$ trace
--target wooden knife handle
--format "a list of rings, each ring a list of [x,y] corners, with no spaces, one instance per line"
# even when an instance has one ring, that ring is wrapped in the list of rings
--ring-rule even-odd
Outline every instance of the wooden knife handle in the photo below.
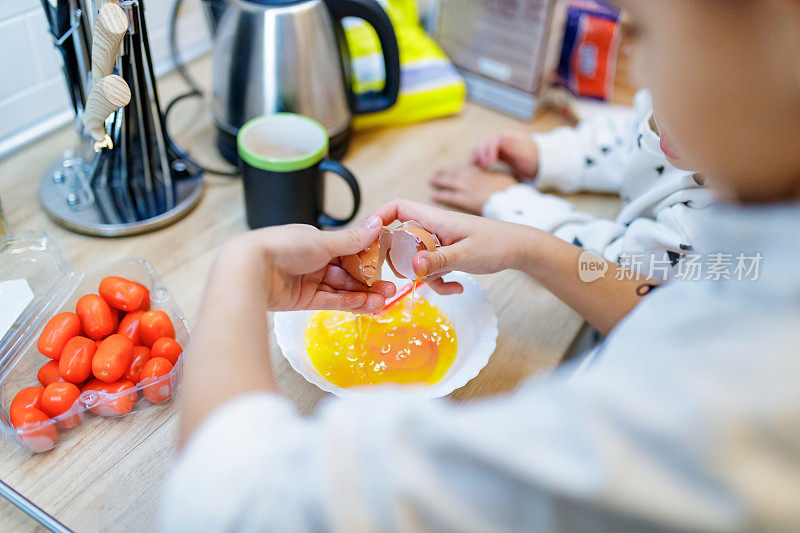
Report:
[[[118,5],[114,3],[105,3],[100,9],[93,31],[92,54],[92,75],[94,84],[112,73],[118,52],[123,38],[128,29],[128,18],[124,10]]]
[[[94,85],[87,99],[83,117],[83,122],[89,133],[95,141],[102,141],[105,136],[105,119],[112,113],[128,104],[131,98],[131,93],[128,85],[120,76],[112,74],[101,79]]]

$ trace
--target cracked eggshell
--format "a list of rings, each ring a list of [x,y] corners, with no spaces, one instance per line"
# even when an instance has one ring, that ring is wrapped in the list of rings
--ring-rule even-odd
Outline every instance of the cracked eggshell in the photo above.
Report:
[[[391,238],[388,250],[388,264],[397,276],[409,279],[417,279],[413,267],[413,259],[418,251],[435,251],[439,243],[438,239],[415,221],[408,221],[391,230]]]
[[[356,279],[361,282],[371,287],[375,282],[379,280],[382,266],[386,254],[381,251],[380,237],[363,251],[356,254],[341,257],[342,267]]]

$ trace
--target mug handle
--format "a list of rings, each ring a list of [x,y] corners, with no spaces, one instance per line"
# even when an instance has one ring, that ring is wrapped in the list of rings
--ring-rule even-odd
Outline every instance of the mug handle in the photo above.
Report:
[[[344,219],[339,219],[331,216],[323,212],[318,218],[318,225],[322,226],[335,227],[345,225],[354,219],[360,207],[360,189],[357,180],[353,174],[337,160],[325,158],[320,163],[320,173],[333,172],[342,178],[349,186],[353,196],[353,209],[350,215]]]

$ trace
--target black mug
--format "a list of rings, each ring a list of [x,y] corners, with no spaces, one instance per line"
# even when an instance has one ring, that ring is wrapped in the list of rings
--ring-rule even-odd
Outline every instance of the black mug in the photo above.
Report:
[[[291,113],[278,113],[249,120],[240,130],[237,137],[238,150],[243,166],[243,181],[247,223],[251,228],[296,223],[332,227],[347,224],[356,216],[360,203],[360,190],[356,179],[351,172],[338,161],[326,158],[328,151],[328,136],[323,126],[311,118]],[[349,186],[353,195],[353,212],[345,219],[334,218],[323,211],[324,188],[324,172],[332,172],[340,176]]]

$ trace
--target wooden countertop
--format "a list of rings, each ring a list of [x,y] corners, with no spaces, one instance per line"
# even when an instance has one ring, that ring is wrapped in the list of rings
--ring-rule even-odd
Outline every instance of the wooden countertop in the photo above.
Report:
[[[77,531],[149,531],[154,530],[162,485],[173,458],[178,416],[173,401],[118,419],[91,418],[66,444],[50,452],[31,456],[10,439],[0,450],[0,478],[67,526]],[[68,126],[0,162],[0,196],[11,231],[44,230],[60,241],[77,270],[90,269],[130,257],[149,259],[188,318],[196,317],[206,275],[219,248],[229,237],[245,231],[241,182],[236,179],[208,176],[203,201],[190,215],[171,226],[147,235],[113,239],[88,237],[66,231],[49,220],[39,206],[38,184],[47,167],[73,143],[73,133]],[[356,134],[344,163],[358,176],[362,190],[362,217],[395,196],[429,201],[427,180],[435,168],[464,162],[476,140],[487,132],[511,128],[544,131],[563,123],[556,116],[546,116],[529,125],[470,103],[460,115],[415,125]],[[452,394],[453,400],[462,401],[511,390],[526,377],[537,372],[547,372],[560,362],[582,326],[582,319],[530,279],[515,271],[477,277],[498,313],[499,331],[497,349],[487,367],[466,386]],[[206,103],[198,99],[180,104],[169,126],[179,143],[205,164],[224,165],[214,149],[214,130]],[[271,339],[273,367],[283,392],[295,401],[302,412],[311,413],[324,394],[293,371]],[[0,530],[6,532],[42,529],[34,522],[0,497]],[[590,195],[570,196],[578,208],[611,218],[620,205],[614,197]],[[326,204],[333,214],[343,215],[350,209],[349,191],[334,178],[330,178]],[[185,89],[174,73],[159,81],[162,103]],[[209,79],[210,61],[205,57],[191,66],[199,79]]]

